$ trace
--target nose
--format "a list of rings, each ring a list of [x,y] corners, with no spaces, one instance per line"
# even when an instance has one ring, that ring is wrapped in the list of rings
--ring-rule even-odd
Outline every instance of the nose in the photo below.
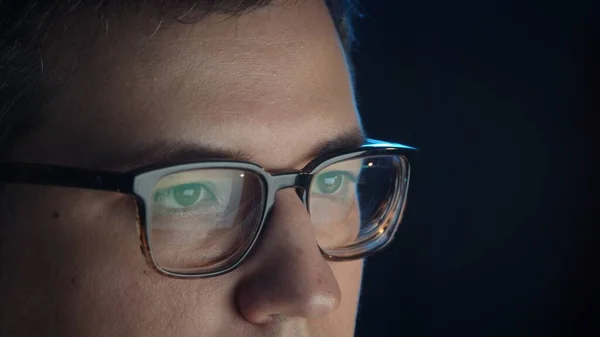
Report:
[[[236,290],[236,301],[241,314],[250,322],[257,324],[268,323],[278,317],[294,317],[313,318],[330,314],[337,308],[341,300],[341,292],[337,281],[329,265],[322,256],[313,233],[310,217],[305,207],[293,189],[278,191],[274,207],[261,234],[261,238],[248,262],[251,271]]]

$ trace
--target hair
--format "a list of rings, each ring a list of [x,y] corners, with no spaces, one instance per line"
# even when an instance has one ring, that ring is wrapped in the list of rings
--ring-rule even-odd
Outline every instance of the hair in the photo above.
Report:
[[[272,4],[273,0],[50,0],[0,0],[0,161],[18,140],[41,123],[46,100],[54,94],[49,85],[45,85],[44,66],[41,50],[54,42],[46,38],[47,32],[54,22],[66,15],[71,15],[82,9],[92,9],[101,17],[117,14],[121,14],[150,5],[160,9],[161,17],[177,23],[185,24],[197,22],[212,14],[223,14],[233,18]],[[355,0],[325,0],[345,50],[349,52],[354,41],[352,21],[356,12]]]

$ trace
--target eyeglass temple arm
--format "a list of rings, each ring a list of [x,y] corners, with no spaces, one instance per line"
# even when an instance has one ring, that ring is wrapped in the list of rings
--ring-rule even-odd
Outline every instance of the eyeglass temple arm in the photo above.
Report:
[[[133,186],[133,176],[125,173],[119,173],[89,170],[85,169],[26,163],[0,163],[0,183],[17,183],[60,186],[67,187],[81,188],[110,191],[125,193],[131,193]]]
[[[404,149],[418,151],[418,149],[414,147],[398,143],[395,143],[378,140],[370,138],[367,138],[367,139],[363,147],[367,147],[371,148],[373,147],[382,148],[389,147],[402,148]]]

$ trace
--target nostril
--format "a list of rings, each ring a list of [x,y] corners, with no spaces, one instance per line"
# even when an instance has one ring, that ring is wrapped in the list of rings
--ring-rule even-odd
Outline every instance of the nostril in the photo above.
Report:
[[[271,320],[267,323],[274,323],[281,324],[285,323],[288,319],[285,315],[279,314],[274,314],[270,316]]]

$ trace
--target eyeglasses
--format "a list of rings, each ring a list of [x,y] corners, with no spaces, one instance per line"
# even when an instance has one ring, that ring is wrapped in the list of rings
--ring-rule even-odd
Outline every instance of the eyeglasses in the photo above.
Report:
[[[369,139],[366,144],[357,149],[315,159],[299,171],[271,174],[255,164],[238,161],[214,160],[159,167],[144,168],[125,173],[107,172],[75,168],[23,163],[0,163],[0,182],[50,185],[112,191],[133,195],[136,201],[138,216],[137,223],[142,251],[150,267],[162,275],[181,278],[217,276],[228,272],[239,266],[255,244],[274,205],[276,192],[285,188],[295,188],[310,215],[317,243],[324,257],[332,262],[363,258],[383,249],[392,241],[402,217],[409,183],[409,164],[405,154],[416,149],[404,145],[388,143]]]

